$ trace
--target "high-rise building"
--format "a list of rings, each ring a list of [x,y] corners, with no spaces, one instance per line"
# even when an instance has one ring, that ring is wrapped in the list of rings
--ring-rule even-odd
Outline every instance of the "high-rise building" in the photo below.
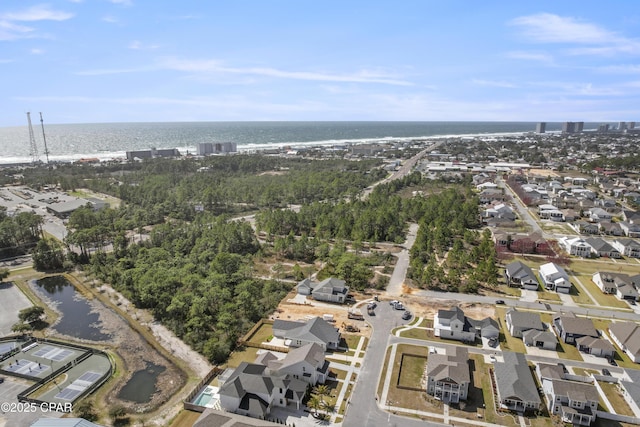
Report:
[[[627,127],[627,128],[631,130],[635,129],[635,126],[636,122],[632,121],[633,122],[628,122]]]
[[[237,145],[235,142],[209,143],[199,143],[198,145],[197,154],[201,156],[212,154],[219,154],[237,152]]]
[[[576,122],[575,125],[575,132],[579,133],[583,132],[584,124],[584,122]]]
[[[626,127],[626,122],[619,122],[617,127],[618,131],[622,132],[626,130],[627,126]]]
[[[545,133],[546,129],[546,122],[538,122],[536,126],[536,133]]]
[[[565,133],[574,133],[575,131],[575,123],[573,122],[564,122],[562,126],[562,132]]]
[[[600,133],[604,133],[608,132],[609,128],[609,124],[602,124],[598,126],[598,132]]]

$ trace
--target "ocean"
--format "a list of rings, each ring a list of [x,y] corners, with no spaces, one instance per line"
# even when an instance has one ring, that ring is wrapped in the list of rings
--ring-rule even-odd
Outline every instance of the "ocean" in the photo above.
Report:
[[[198,144],[204,142],[236,142],[240,152],[283,146],[324,145],[375,142],[427,138],[439,136],[514,133],[535,131],[535,122],[346,122],[193,122],[157,123],[47,124],[45,122],[45,132],[50,161],[73,161],[81,158],[96,157],[104,160],[125,157],[126,151],[141,150],[155,148],[176,148],[183,154],[196,152]],[[0,128],[0,164],[31,162],[28,126],[24,126]],[[40,123],[34,122],[33,129],[40,160],[45,161],[43,136]],[[561,129],[561,123],[547,123],[547,131],[557,131]],[[585,124],[585,129],[596,128],[597,124]]]

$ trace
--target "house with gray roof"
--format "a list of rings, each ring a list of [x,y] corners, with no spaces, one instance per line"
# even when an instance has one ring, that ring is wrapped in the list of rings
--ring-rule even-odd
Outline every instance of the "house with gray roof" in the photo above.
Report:
[[[612,339],[629,357],[634,363],[640,363],[640,325],[633,322],[618,322],[609,324],[609,332]]]
[[[229,412],[218,410],[211,408],[207,408],[192,426],[195,427],[273,427],[281,426],[283,424],[278,424],[268,421],[260,420]]]
[[[524,354],[505,351],[502,353],[504,362],[494,362],[494,372],[493,379],[496,386],[497,400],[501,408],[521,413],[540,410],[541,400],[530,369]]]
[[[625,238],[620,238],[613,241],[612,245],[622,254],[629,257],[636,258],[640,258],[640,242],[633,239]]]
[[[449,347],[446,354],[430,354],[427,361],[427,393],[446,403],[458,403],[459,401],[467,399],[470,380],[470,376],[468,350],[463,347]]]
[[[610,294],[614,294],[621,300],[639,300],[639,294],[634,282],[630,276],[623,273],[598,271],[592,275],[592,281],[601,289],[603,293]]]
[[[576,381],[569,381],[561,379],[542,380],[542,387],[547,398],[549,413],[560,416],[563,422],[570,423],[574,425],[588,426],[595,421],[600,396],[595,385]]]
[[[485,338],[498,338],[500,329],[498,323],[493,319],[489,317],[479,320],[468,318],[459,307],[455,306],[450,310],[439,310],[434,318],[434,335],[438,337],[466,342],[475,342],[476,339]]]
[[[615,353],[615,347],[608,340],[601,338],[596,338],[589,336],[586,336],[576,339],[576,346],[578,350],[598,357],[613,358]]]
[[[266,365],[242,362],[221,386],[219,392],[219,397],[220,404],[225,410],[256,418],[266,418],[270,413],[273,406],[285,407],[290,404],[296,405],[296,409],[300,409],[308,384],[301,380],[292,378],[286,375],[282,376],[270,376]]]
[[[325,352],[328,349],[337,349],[341,338],[339,330],[321,318],[316,317],[305,322],[276,319],[273,325],[273,335],[278,338],[284,339],[287,346],[292,347],[301,347],[307,344],[316,343],[320,345]]]
[[[299,294],[312,296],[315,300],[322,301],[340,303],[344,303],[350,288],[345,285],[346,281],[335,278],[328,278],[318,283],[307,278],[301,281],[297,286],[297,290]]]
[[[527,346],[537,347],[542,349],[549,350],[556,350],[557,346],[557,339],[555,335],[551,332],[547,330],[546,331],[542,331],[530,329],[522,333],[523,343]]]
[[[515,308],[511,308],[506,312],[505,321],[510,334],[514,337],[518,338],[522,338],[523,332],[530,330],[544,331],[544,326],[538,313],[519,311]]]
[[[509,286],[512,286],[524,288],[528,290],[533,290],[537,291],[539,284],[537,279],[530,267],[520,261],[514,261],[506,266],[505,271],[505,279]]]
[[[308,388],[318,383],[324,383],[328,375],[329,363],[325,360],[324,351],[318,344],[313,343],[292,350],[281,359],[271,352],[266,352],[258,355],[254,363],[243,362],[229,374],[223,374],[217,378],[220,384],[219,397],[220,405],[227,411],[256,418],[263,419],[268,416],[274,406],[286,407],[293,404],[299,411],[303,399]]]
[[[591,248],[591,254],[598,257],[603,257],[614,258],[618,259],[621,258],[621,253],[610,244],[602,238],[588,238],[584,240]]]
[[[620,379],[619,384],[623,397],[635,414],[640,414],[640,370],[630,369],[625,369],[623,378]]]
[[[571,344],[575,344],[577,339],[586,336],[595,338],[599,338],[599,335],[591,319],[587,318],[579,318],[572,312],[556,314],[553,319],[553,325],[559,337],[566,343]]]

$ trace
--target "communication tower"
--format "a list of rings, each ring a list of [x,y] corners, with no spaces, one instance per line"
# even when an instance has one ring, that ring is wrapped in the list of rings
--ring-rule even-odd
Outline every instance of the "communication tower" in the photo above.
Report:
[[[45,151],[46,159],[47,164],[49,164],[49,151],[48,151],[46,139],[44,127],[42,114],[40,111],[40,119],[41,125]]]
[[[27,112],[26,114],[27,116],[29,133],[30,149],[30,154],[32,159],[32,163],[36,163],[39,161],[39,157],[38,150],[35,139],[31,120],[30,113],[31,112]]]

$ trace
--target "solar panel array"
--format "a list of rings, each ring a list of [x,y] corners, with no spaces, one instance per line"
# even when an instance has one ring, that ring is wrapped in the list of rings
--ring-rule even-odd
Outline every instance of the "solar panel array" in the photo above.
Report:
[[[91,371],[88,371],[83,374],[71,384],[54,396],[55,398],[63,400],[72,401],[80,394],[90,386],[102,376],[102,374]]]

